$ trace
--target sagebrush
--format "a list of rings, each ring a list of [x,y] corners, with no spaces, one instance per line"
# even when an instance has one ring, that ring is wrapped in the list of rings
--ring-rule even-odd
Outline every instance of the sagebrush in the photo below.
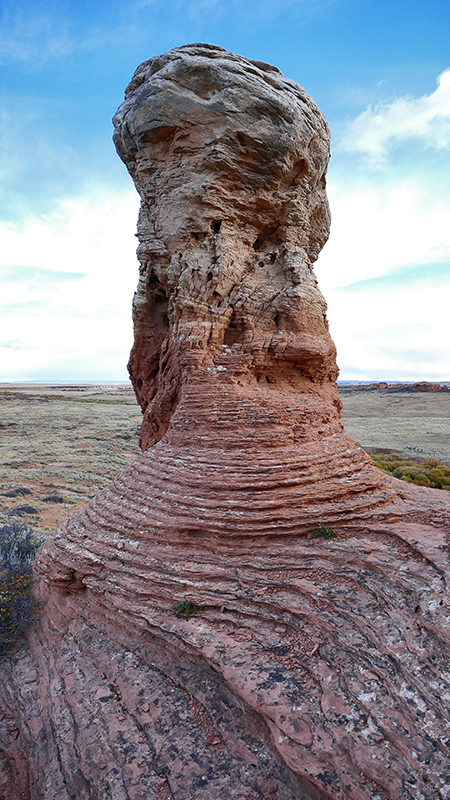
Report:
[[[410,483],[431,488],[450,490],[450,467],[442,464],[437,459],[430,459],[425,461],[417,462],[406,459],[396,453],[380,452],[382,453],[371,453],[370,455],[375,466],[383,472]]]
[[[36,604],[32,592],[33,573],[32,566],[35,554],[39,544],[33,536],[32,530],[24,523],[12,522],[1,526],[0,531],[0,655],[4,654],[18,641],[35,617],[36,613]]]

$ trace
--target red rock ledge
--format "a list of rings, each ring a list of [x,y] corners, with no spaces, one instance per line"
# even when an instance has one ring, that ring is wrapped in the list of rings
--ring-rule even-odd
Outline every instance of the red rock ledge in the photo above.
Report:
[[[328,235],[329,215],[325,186],[330,137],[324,117],[302,88],[269,65],[244,59],[209,45],[189,45],[147,61],[138,68],[115,117],[115,143],[134,180],[142,201],[138,227],[140,278],[134,301],[135,342],[128,367],[143,414],[141,457],[43,544],[36,561],[42,599],[42,621],[24,649],[4,664],[0,734],[3,763],[0,796],[6,799],[223,800],[427,800],[450,797],[448,538],[450,506],[446,493],[413,487],[383,476],[341,427],[334,346],[327,331],[326,308],[311,267]],[[176,617],[173,605],[190,598],[200,608],[189,617]]]

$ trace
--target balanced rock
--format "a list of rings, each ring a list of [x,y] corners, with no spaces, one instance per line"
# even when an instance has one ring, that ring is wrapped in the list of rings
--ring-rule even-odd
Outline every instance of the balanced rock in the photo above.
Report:
[[[448,536],[450,505],[444,492],[415,488],[382,475],[341,426],[335,354],[313,265],[330,229],[325,183],[330,137],[324,117],[302,88],[269,65],[230,54],[217,47],[197,44],[175,49],[138,67],[115,119],[115,142],[142,199],[138,226],[140,277],[133,308],[135,340],[128,367],[143,414],[140,458],[45,542],[36,559],[43,619],[23,650],[7,663],[0,698],[5,709],[0,734],[4,768],[0,791],[4,798],[154,800],[354,800],[450,797],[449,671]]]

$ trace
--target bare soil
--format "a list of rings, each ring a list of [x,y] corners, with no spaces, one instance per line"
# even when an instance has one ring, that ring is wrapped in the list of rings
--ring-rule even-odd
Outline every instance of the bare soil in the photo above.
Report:
[[[13,521],[26,522],[40,534],[46,534],[101,490],[140,453],[138,442],[141,414],[130,385],[68,386],[4,385],[0,386],[0,524]],[[393,450],[408,458],[424,460],[432,457],[450,466],[450,392],[412,393],[385,391],[360,391],[339,389],[344,406],[343,417],[344,427],[365,450]]]

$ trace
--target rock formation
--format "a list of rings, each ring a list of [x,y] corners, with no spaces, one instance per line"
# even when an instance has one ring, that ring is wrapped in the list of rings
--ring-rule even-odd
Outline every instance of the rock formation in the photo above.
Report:
[[[188,45],[143,63],[136,71],[114,120],[116,148],[131,174],[142,201],[138,227],[140,278],[134,301],[135,340],[128,367],[143,414],[140,458],[48,540],[39,551],[36,566],[42,598],[42,621],[23,650],[5,665],[0,740],[4,767],[0,793],[4,798],[149,800],[342,800],[450,798],[448,539],[450,504],[444,492],[415,488],[383,476],[341,427],[334,345],[329,337],[325,304],[311,268],[328,235],[329,215],[325,187],[330,138],[324,117],[302,88],[271,66],[239,57],[209,45]]]

